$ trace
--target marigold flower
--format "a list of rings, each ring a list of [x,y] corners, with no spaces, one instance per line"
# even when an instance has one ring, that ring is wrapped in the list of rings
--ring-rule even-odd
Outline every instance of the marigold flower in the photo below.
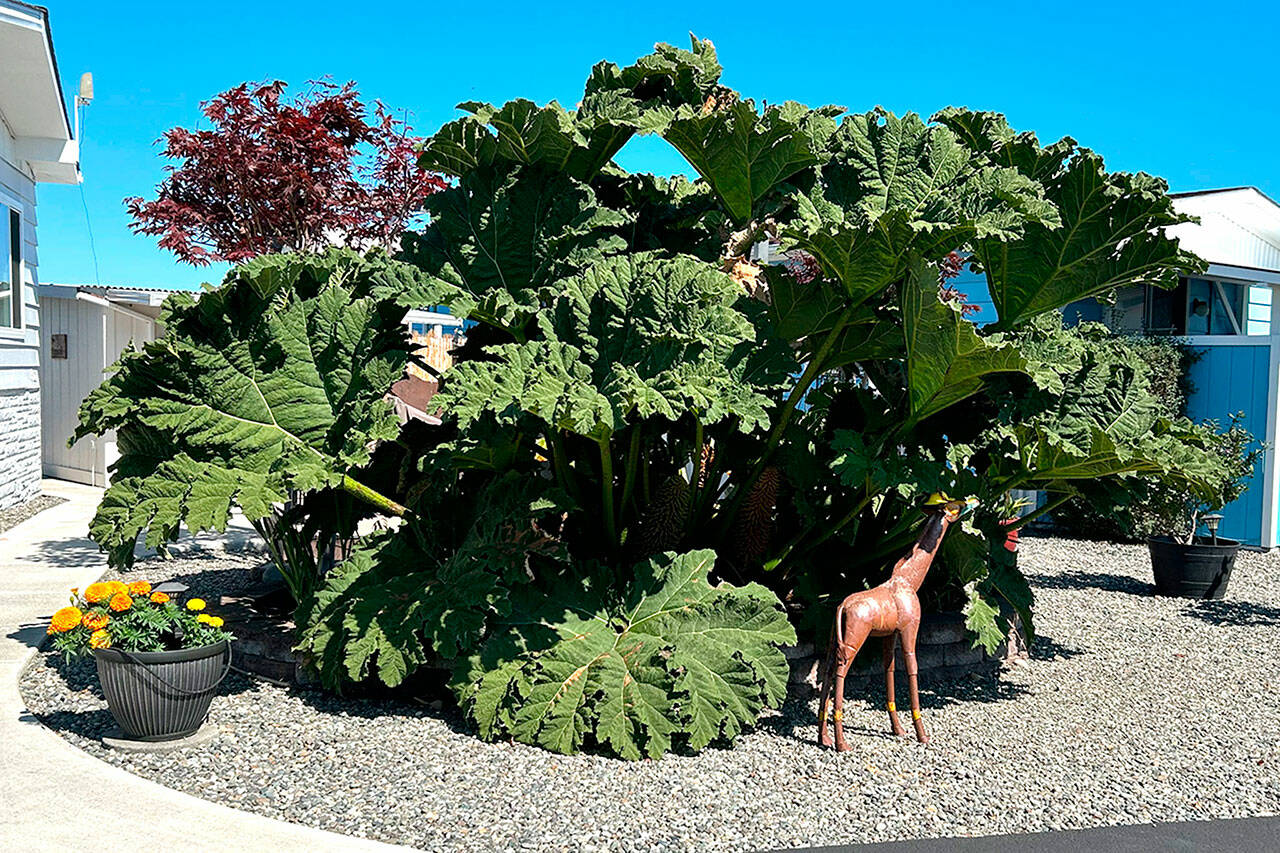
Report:
[[[91,604],[99,603],[108,599],[114,594],[114,591],[108,583],[98,582],[89,585],[84,592],[85,601]]]
[[[144,580],[138,580],[128,584],[127,590],[131,595],[138,596],[144,596],[151,592],[151,584]]]
[[[119,592],[112,596],[109,603],[110,610],[117,612],[123,612],[129,610],[132,606],[133,602],[131,597],[125,592]]]
[[[100,630],[106,627],[110,620],[108,614],[100,613],[90,612],[84,614],[82,621],[83,626],[92,631]]]
[[[206,613],[200,613],[196,618],[197,622],[204,624],[210,624],[214,617]]]
[[[96,649],[109,648],[111,645],[111,638],[109,633],[104,629],[100,629],[92,632],[89,639],[89,643],[91,647]]]
[[[224,621],[222,617],[213,616],[209,618],[208,624],[214,628],[220,628],[224,625]]]
[[[123,582],[115,580],[105,582],[111,589],[113,595],[120,593],[128,593],[128,586]]]
[[[186,602],[186,608],[191,611],[197,612],[205,609],[206,603],[202,598],[192,598]]]
[[[73,629],[80,624],[83,614],[79,608],[70,606],[59,609],[53,616],[47,634],[64,633]]]
[[[163,592],[158,591],[152,593],[150,597],[150,601],[155,604],[164,604],[170,602],[170,596]]]

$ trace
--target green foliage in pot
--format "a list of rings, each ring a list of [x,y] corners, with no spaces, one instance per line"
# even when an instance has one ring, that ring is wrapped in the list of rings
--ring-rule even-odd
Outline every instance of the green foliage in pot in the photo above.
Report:
[[[1000,599],[1030,618],[1031,594],[1004,544],[1005,496],[1013,488],[1048,488],[1060,500],[1080,482],[1143,472],[1196,479],[1205,451],[1194,428],[1135,406],[1131,375],[1095,379],[1084,354],[1043,345],[1042,317],[1069,302],[1128,284],[1170,285],[1200,264],[1161,230],[1181,221],[1158,178],[1105,172],[1100,157],[1066,139],[1046,147],[993,114],[947,109],[932,119],[786,103],[761,107],[723,86],[712,44],[695,38],[689,51],[662,45],[632,66],[596,65],[575,110],[518,100],[499,106],[470,102],[421,147],[421,167],[450,175],[453,184],[426,200],[429,223],[394,260],[345,252],[259,259],[193,305],[177,299],[167,313],[168,337],[125,359],[83,408],[81,434],[115,428],[132,439],[92,531],[117,562],[127,561],[139,532],[160,544],[185,525],[217,529],[233,505],[264,520],[291,494],[302,509],[285,527],[296,532],[336,494],[392,521],[329,570],[308,563],[295,573],[300,645],[330,686],[375,677],[394,686],[433,656],[451,666],[459,704],[484,738],[509,737],[562,752],[588,748],[630,758],[731,739],[784,697],[785,666],[777,647],[796,639],[781,602],[819,618],[831,601],[879,579],[917,534],[919,496],[935,490],[981,498],[984,507],[947,541],[947,577],[979,642],[994,644],[1004,629]],[[382,398],[409,358],[400,321],[406,308],[443,304],[472,324],[451,368],[439,376],[442,425],[396,424]],[[698,180],[626,173],[612,158],[636,134],[660,136],[686,159]],[[962,252],[986,278],[1000,319],[978,329],[940,278]],[[334,513],[312,527],[338,538],[351,532],[351,513]],[[786,263],[756,264],[752,246],[779,240]]]

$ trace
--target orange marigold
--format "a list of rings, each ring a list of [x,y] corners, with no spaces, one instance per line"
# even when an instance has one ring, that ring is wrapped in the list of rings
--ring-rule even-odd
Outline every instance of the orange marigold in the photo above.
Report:
[[[164,604],[170,602],[170,596],[163,592],[158,591],[152,593],[150,596],[150,601],[155,604]]]
[[[79,625],[83,615],[79,608],[71,606],[59,609],[53,616],[47,633],[51,634],[58,633],[64,633],[73,629]]]
[[[104,629],[100,629],[92,632],[89,639],[89,643],[91,647],[97,649],[111,647],[111,638],[109,633]]]
[[[106,582],[111,589],[113,594],[124,593],[128,593],[128,586],[123,582],[116,580],[112,580]]]
[[[144,596],[151,592],[151,584],[143,579],[138,581],[134,581],[128,584],[127,590],[131,595],[138,596]]]
[[[82,625],[92,631],[100,630],[106,627],[110,620],[108,614],[91,612],[83,614]]]
[[[85,601],[91,604],[102,602],[110,598],[115,592],[108,583],[98,582],[89,585],[84,592]]]
[[[117,592],[110,600],[109,605],[110,609],[116,612],[123,612],[129,610],[132,606],[133,602],[131,597],[126,592]]]

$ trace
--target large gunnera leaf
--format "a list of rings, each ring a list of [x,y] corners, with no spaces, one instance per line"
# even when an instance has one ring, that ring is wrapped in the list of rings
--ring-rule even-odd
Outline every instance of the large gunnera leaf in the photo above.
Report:
[[[598,205],[590,187],[567,176],[539,168],[510,166],[480,169],[463,177],[456,185],[429,197],[425,205],[432,220],[420,234],[405,234],[404,257],[428,274],[427,286],[399,294],[400,303],[409,308],[445,302],[456,314],[517,332],[538,307],[537,289],[626,247],[624,241],[613,232],[625,218]]]
[[[483,492],[477,504],[439,519],[414,518],[395,531],[382,531],[363,537],[352,554],[329,573],[314,597],[300,608],[298,648],[309,655],[323,683],[332,687],[376,677],[389,686],[396,686],[427,660],[429,650],[442,661],[473,650],[481,640],[492,617],[510,611],[509,590],[527,583],[563,558],[561,544],[542,533],[535,521],[557,507],[545,482],[511,475],[493,481]],[[472,519],[455,543],[447,540],[446,524],[465,525],[464,517]]]
[[[908,403],[913,420],[920,421],[982,390],[985,376],[1002,372],[1018,372],[1024,370],[1025,362],[1017,347],[1003,341],[997,336],[986,338],[979,336],[973,323],[963,318],[957,306],[939,301],[936,268],[916,258],[901,293],[903,328],[905,338]]]
[[[759,114],[751,101],[736,101],[724,106],[682,107],[664,133],[665,139],[682,154],[713,189],[734,221],[740,224],[752,219],[756,204],[780,184],[803,169],[816,163],[826,140],[836,129],[834,118],[844,109],[833,106],[814,111],[796,103],[767,107]]]
[[[926,124],[915,113],[899,117],[879,109],[846,117],[829,141],[826,158],[817,168],[817,179],[806,192],[796,194],[797,218],[784,232],[785,247],[802,249],[817,259],[826,275],[842,284],[844,301],[857,306],[903,278],[912,253],[936,259],[976,238],[989,238],[994,245],[1018,237],[1028,222],[1044,222],[1048,228],[1057,223],[1057,214],[1036,183],[1013,168],[995,165],[973,155],[949,128]]]
[[[202,294],[198,301],[184,294],[169,298],[161,316],[166,335],[136,351],[125,351],[104,383],[82,403],[76,438],[117,429],[121,454],[114,479],[89,530],[117,566],[131,562],[136,535],[148,528],[147,544],[159,547],[177,537],[180,523],[192,530],[223,530],[232,506],[239,506],[251,520],[265,516],[289,489],[308,490],[341,483],[347,470],[367,464],[374,443],[396,437],[399,425],[382,396],[403,373],[409,357],[398,308],[370,297],[371,290],[417,279],[417,271],[379,256],[336,249],[320,256],[266,255],[233,269],[222,286]]]
[[[756,341],[756,330],[737,285],[715,266],[687,256],[666,259],[650,252],[607,258],[577,276],[557,281],[543,292],[545,307],[536,320],[543,339],[491,347],[486,352],[490,359],[463,362],[451,370],[438,400],[465,428],[486,412],[509,424],[523,411],[551,427],[602,440],[635,420],[658,416],[674,421],[693,412],[706,425],[736,416],[741,430],[768,425],[766,389],[783,381],[795,364],[789,354]]]
[[[1204,262],[1182,248],[1163,229],[1191,219],[1175,211],[1164,180],[1149,175],[1106,172],[1102,157],[1067,138],[1043,148],[1032,133],[1016,134],[998,114],[949,108],[935,115],[935,119],[952,130],[965,146],[994,165],[1011,168],[1038,182],[1059,213],[1060,223],[1028,221],[1022,239],[1012,242],[977,234],[974,257],[988,277],[989,290],[999,318],[996,328],[1009,329],[1032,317],[1087,297],[1108,293],[1118,287],[1145,284],[1171,288],[1180,276],[1199,270]]]
[[[755,722],[763,709],[779,705],[785,696],[788,668],[779,646],[796,640],[776,595],[756,583],[743,587],[708,583],[715,552],[706,550],[677,555],[669,552],[638,565],[633,583],[617,593],[608,586],[568,582],[551,591],[528,588],[512,595],[512,612],[497,620],[492,635],[455,675],[453,686],[463,710],[487,741],[507,737],[564,754],[590,746],[627,759],[657,758],[677,744],[697,750],[718,739],[731,739]]]

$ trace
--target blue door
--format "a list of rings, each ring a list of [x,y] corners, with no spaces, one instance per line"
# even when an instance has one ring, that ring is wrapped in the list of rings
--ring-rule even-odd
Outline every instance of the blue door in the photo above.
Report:
[[[1244,412],[1243,426],[1260,440],[1267,434],[1270,348],[1263,345],[1193,345],[1190,349],[1204,354],[1190,369],[1190,378],[1194,388],[1188,399],[1188,416],[1197,421],[1214,418],[1225,428],[1234,412]],[[1260,457],[1245,493],[1224,509],[1219,535],[1256,546],[1261,545],[1264,509],[1263,461]]]

